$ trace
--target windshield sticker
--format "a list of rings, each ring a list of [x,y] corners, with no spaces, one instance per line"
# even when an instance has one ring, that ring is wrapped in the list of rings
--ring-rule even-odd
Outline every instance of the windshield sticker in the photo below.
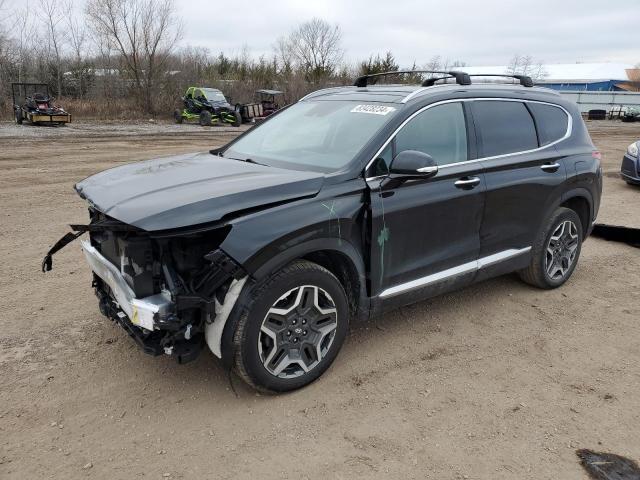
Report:
[[[358,105],[352,109],[350,113],[365,113],[379,115],[386,115],[391,112],[395,111],[394,107],[379,105]]]

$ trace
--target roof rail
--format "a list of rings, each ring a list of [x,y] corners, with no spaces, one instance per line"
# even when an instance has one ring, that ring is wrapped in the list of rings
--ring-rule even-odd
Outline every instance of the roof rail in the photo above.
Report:
[[[527,87],[533,87],[534,83],[530,76],[522,75],[498,74],[470,74],[469,77],[504,77],[513,78],[519,80],[520,85]]]
[[[370,83],[374,85],[381,76],[389,76],[403,74],[413,74],[428,73],[446,75],[446,77],[433,78],[425,79],[421,86],[431,86],[436,80],[440,80],[448,78],[455,78],[457,84],[462,85],[470,85],[471,81],[468,74],[464,72],[454,71],[442,71],[420,70],[409,70],[405,71],[393,71],[364,75],[355,79],[354,86],[359,87],[366,87],[369,83],[369,79],[374,80]]]

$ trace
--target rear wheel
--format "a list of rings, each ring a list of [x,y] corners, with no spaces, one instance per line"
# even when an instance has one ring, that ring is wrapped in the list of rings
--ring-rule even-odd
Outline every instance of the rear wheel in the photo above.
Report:
[[[583,238],[583,230],[581,221],[576,212],[570,209],[561,207],[557,209],[549,219],[540,233],[533,248],[531,264],[526,268],[518,273],[525,282],[540,288],[549,289],[558,287],[565,283],[571,276],[577,264],[581,250]]]
[[[182,124],[183,120],[182,111],[183,110],[178,109],[174,110],[174,119],[177,124]]]
[[[255,388],[263,391],[282,392],[300,388],[316,380],[333,362],[346,336],[349,316],[347,299],[343,287],[333,274],[319,265],[306,261],[297,261],[290,264],[263,282],[250,285],[249,300],[243,307],[233,339],[235,369],[246,382]]]
[[[199,118],[199,122],[201,126],[210,126],[212,122],[212,117],[211,112],[205,110],[200,113]]]
[[[242,124],[242,118],[240,112],[236,110],[237,111],[234,111],[235,120],[234,121],[231,126],[238,127]]]

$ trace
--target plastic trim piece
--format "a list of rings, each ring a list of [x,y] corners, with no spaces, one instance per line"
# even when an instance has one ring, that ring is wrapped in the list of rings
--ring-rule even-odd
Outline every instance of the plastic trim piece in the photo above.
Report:
[[[386,298],[427,286],[467,273],[471,273],[491,266],[530,251],[531,246],[520,249],[510,249],[478,259],[478,260],[470,262],[439,272],[388,288],[381,292],[379,298]]]

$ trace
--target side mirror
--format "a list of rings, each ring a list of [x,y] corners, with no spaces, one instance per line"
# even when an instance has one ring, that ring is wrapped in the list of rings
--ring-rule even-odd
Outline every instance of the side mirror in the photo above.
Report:
[[[419,151],[411,150],[405,150],[396,155],[391,164],[390,173],[405,176],[425,178],[433,177],[438,171],[438,167],[434,159],[428,154]]]

